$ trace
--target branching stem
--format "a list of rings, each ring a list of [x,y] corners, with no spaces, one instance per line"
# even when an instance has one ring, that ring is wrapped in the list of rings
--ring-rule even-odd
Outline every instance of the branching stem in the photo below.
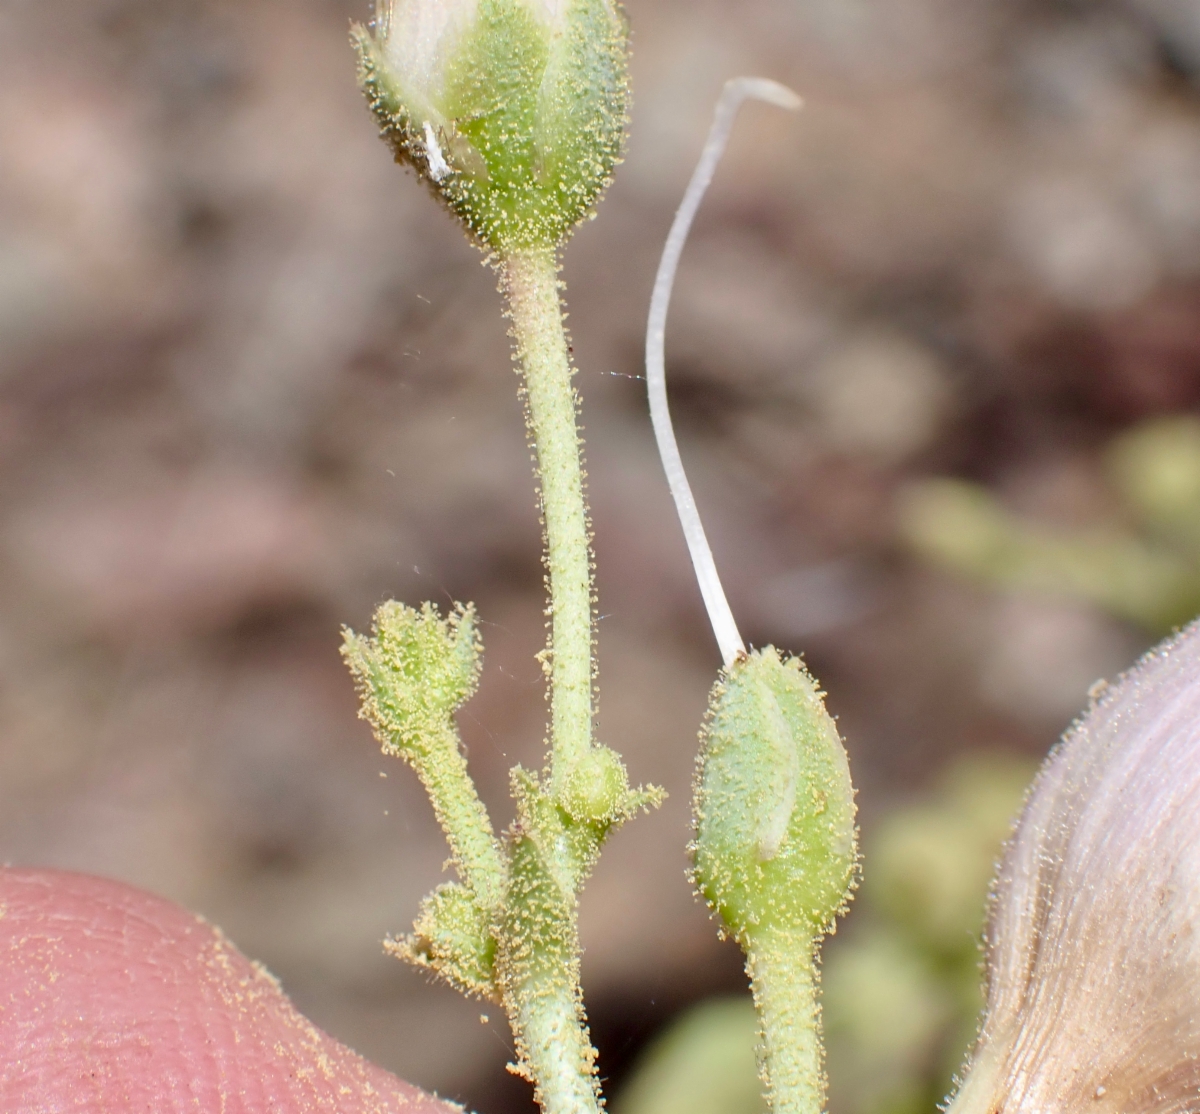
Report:
[[[503,982],[502,992],[523,1063],[532,1074],[537,1100],[543,1114],[602,1114],[595,1069],[596,1054],[589,1037],[579,983],[579,949],[573,886],[562,889],[562,871],[543,857],[550,848],[537,846],[541,841],[526,836],[513,845],[512,881],[501,933]],[[563,853],[567,842],[544,836],[559,845],[550,852]]]
[[[460,874],[485,909],[495,909],[503,897],[507,867],[488,814],[468,773],[457,735],[447,728],[434,745],[426,747],[425,753],[413,756],[410,760],[428,794],[438,821],[448,839]]]
[[[575,917],[577,892],[587,867],[562,825],[569,822],[558,813],[571,775],[592,746],[592,566],[577,417],[578,406],[563,323],[555,250],[512,252],[503,259],[503,287],[507,296],[537,462],[549,584],[551,712],[550,782],[548,795],[535,805],[530,796],[513,843],[510,882],[499,935],[501,990],[525,1068],[531,1072],[543,1114],[601,1114],[593,1048],[588,1035],[579,982],[579,951]]]

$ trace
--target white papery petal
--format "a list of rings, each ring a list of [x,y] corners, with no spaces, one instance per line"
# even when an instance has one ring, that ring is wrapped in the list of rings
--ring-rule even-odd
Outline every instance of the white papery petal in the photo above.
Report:
[[[406,94],[423,106],[432,103],[440,89],[444,68],[458,38],[474,21],[477,10],[477,0],[377,0],[376,32],[390,71],[402,85]]]
[[[1051,754],[1035,782],[996,881],[987,940],[988,996],[985,1020],[967,1078],[950,1108],[951,1114],[1170,1114],[1200,1111],[1200,946],[1195,928],[1200,915],[1200,625],[1149,652],[1134,669],[1106,689]]]
[[[421,109],[436,115],[435,105],[442,88],[442,77],[463,34],[471,29],[477,14],[478,0],[376,0],[376,36],[382,44],[387,66],[408,97]],[[514,0],[525,5],[535,17],[555,31],[559,29],[565,17],[568,0]]]

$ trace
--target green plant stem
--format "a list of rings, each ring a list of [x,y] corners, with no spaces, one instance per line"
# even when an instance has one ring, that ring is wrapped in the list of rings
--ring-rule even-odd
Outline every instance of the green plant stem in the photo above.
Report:
[[[602,1114],[595,1072],[595,1051],[590,1042],[579,984],[579,954],[573,870],[563,877],[565,863],[548,861],[546,850],[552,857],[563,858],[566,839],[554,840],[552,831],[537,838],[521,837],[513,845],[510,888],[500,935],[503,977],[501,989],[524,1067],[530,1072],[542,1114]]]
[[[555,250],[547,249],[512,252],[502,260],[503,288],[508,298],[517,354],[523,374],[528,417],[536,451],[549,583],[551,628],[549,651],[551,686],[551,791],[558,798],[574,764],[589,750],[592,728],[592,588],[591,559],[577,418],[577,396],[571,382],[571,368],[564,329]]]
[[[579,982],[576,894],[585,872],[585,849],[573,845],[582,834],[559,809],[570,774],[592,745],[592,569],[577,417],[578,406],[563,323],[556,251],[547,249],[512,252],[503,259],[503,289],[507,296],[537,462],[549,584],[551,630],[548,653],[551,688],[551,742],[549,795],[530,789],[511,849],[509,888],[499,931],[501,989],[524,1067],[531,1073],[543,1114],[600,1114],[594,1051],[588,1035]]]
[[[760,1022],[759,1057],[772,1114],[821,1114],[824,1105],[825,1081],[821,1057],[820,1020],[816,992],[815,938],[810,930],[785,927],[759,927],[747,944],[747,965]]]
[[[448,726],[435,741],[429,741],[421,752],[413,754],[410,760],[428,794],[438,821],[446,835],[456,863],[464,881],[485,909],[495,909],[503,897],[507,869],[503,854],[494,834],[489,816],[468,773],[456,733]]]

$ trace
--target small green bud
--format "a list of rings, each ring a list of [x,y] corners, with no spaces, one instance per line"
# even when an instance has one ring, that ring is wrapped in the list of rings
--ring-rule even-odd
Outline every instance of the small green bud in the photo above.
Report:
[[[506,868],[486,810],[469,775],[453,717],[456,709],[474,693],[478,680],[482,648],[472,607],[458,604],[444,621],[430,602],[419,611],[391,600],[377,608],[370,638],[344,630],[343,653],[361,697],[360,717],[370,722],[384,752],[403,759],[416,771],[427,791],[436,816],[449,841],[459,873],[482,908],[493,908],[503,889]]]
[[[487,918],[467,888],[457,883],[447,883],[440,886],[424,899],[411,935],[401,940],[389,939],[384,943],[387,951],[417,966],[429,968],[465,993],[493,999],[497,997],[494,973],[496,946]]]
[[[846,754],[817,686],[796,658],[782,659],[772,646],[736,661],[714,688],[704,731],[695,796],[694,880],[708,902],[743,945],[759,929],[805,929],[816,935],[828,930],[846,902],[856,869],[855,807]]]
[[[361,716],[372,724],[385,750],[395,753],[422,752],[431,739],[442,737],[455,710],[474,693],[479,676],[481,648],[472,607],[459,605],[443,621],[433,605],[425,602],[420,611],[391,600],[377,608],[370,639],[344,631],[343,655],[363,696]]]
[[[590,749],[576,764],[568,776],[560,802],[565,811],[575,822],[603,825],[610,824],[624,813],[630,792],[626,768],[617,753],[607,747],[598,746]]]
[[[556,247],[590,211],[609,182],[623,142],[628,94],[626,24],[616,0],[377,0],[374,34],[356,24],[351,34],[359,56],[359,82],[397,161],[410,163],[426,179],[486,249],[501,251]]]

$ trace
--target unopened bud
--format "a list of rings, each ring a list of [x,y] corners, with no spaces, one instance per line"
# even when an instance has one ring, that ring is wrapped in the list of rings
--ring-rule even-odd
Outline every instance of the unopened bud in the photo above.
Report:
[[[590,749],[576,764],[567,779],[560,803],[575,822],[604,825],[612,823],[629,807],[630,791],[626,769],[619,755],[608,747],[597,746]]]
[[[736,661],[715,688],[704,733],[694,806],[696,836],[693,847],[695,881],[706,899],[742,944],[762,929],[802,929],[816,937],[828,930],[845,905],[856,867],[855,805],[845,751],[818,687],[797,659],[782,659],[771,646]]]
[[[352,36],[359,55],[360,83],[397,160],[409,163],[424,175],[484,247],[501,251],[557,246],[590,211],[611,177],[623,141],[627,96],[627,36],[624,18],[615,0],[377,0],[374,34],[356,24]]]

